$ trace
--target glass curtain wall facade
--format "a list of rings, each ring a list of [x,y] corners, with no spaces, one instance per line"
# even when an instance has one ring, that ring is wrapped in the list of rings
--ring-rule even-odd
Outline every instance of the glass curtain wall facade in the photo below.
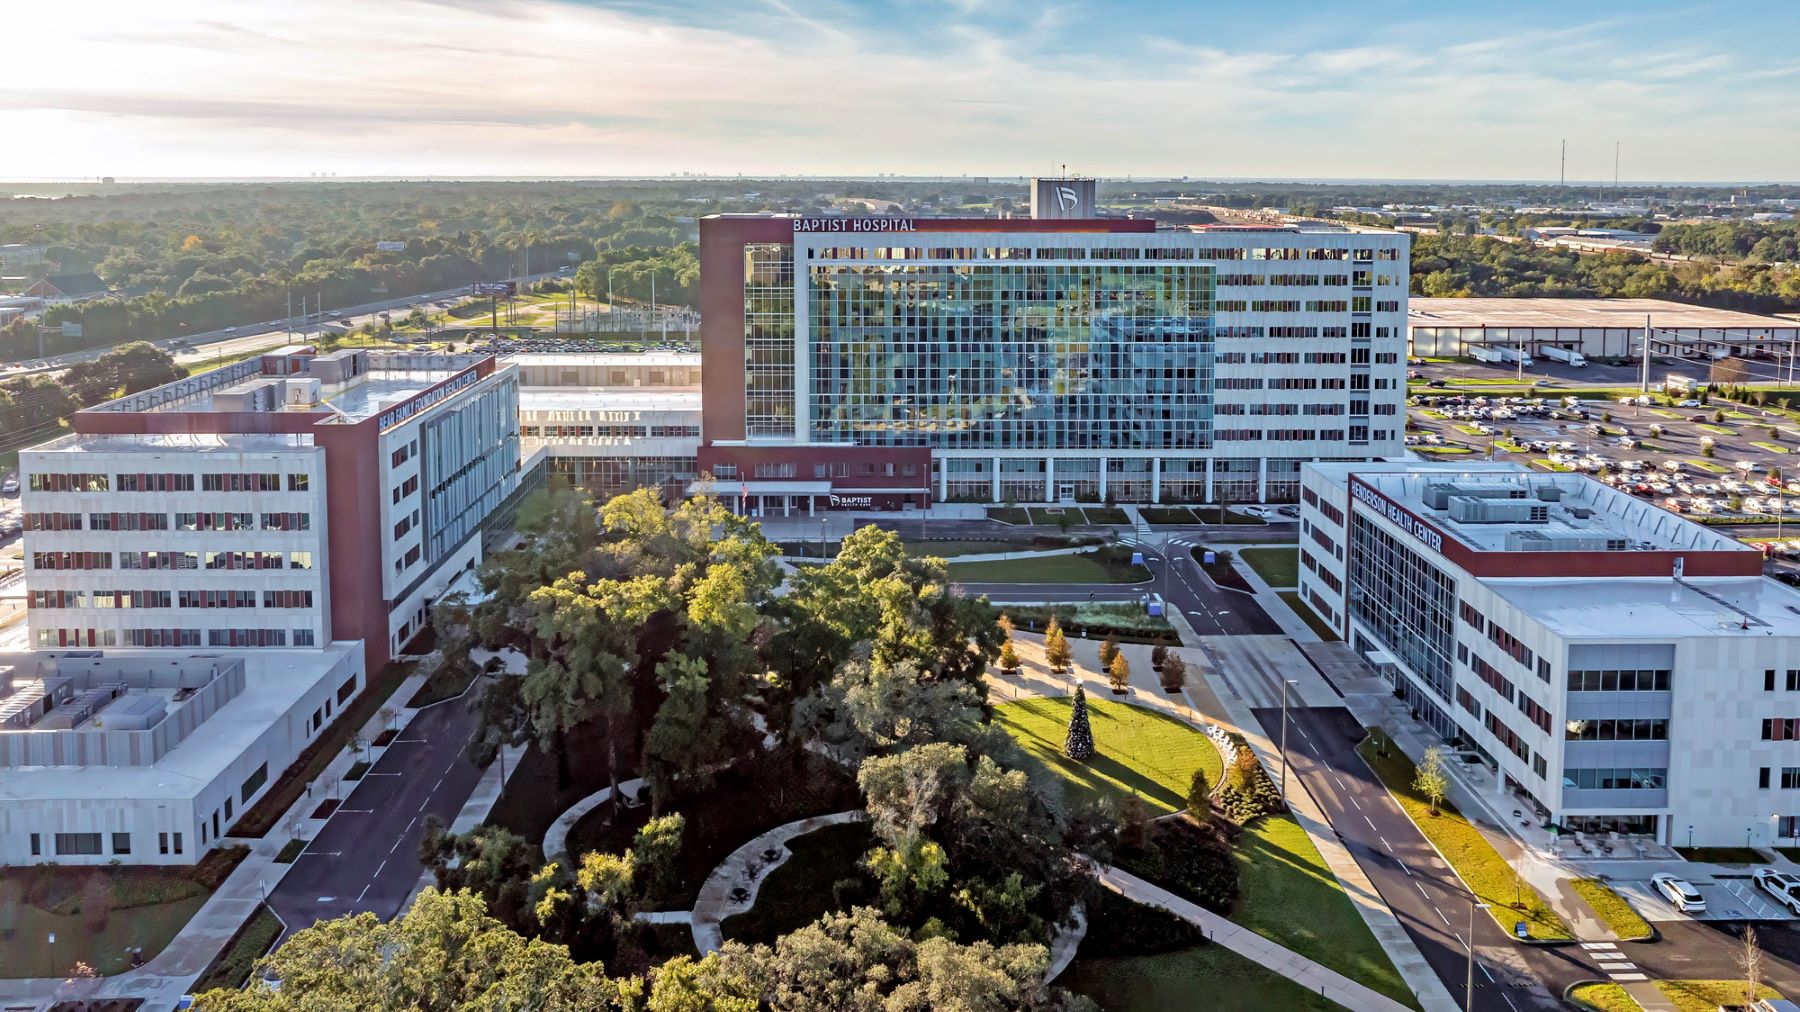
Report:
[[[1379,592],[1352,592],[1348,604],[1351,619],[1363,624],[1379,641],[1376,645],[1393,656],[1427,685],[1431,696],[1417,692],[1402,675],[1400,681],[1406,699],[1441,736],[1454,739],[1460,732],[1447,712],[1455,689],[1452,664],[1457,593],[1453,578],[1360,512],[1352,512],[1347,564],[1351,588],[1379,588]]]
[[[750,244],[745,247],[744,313],[745,387],[745,424],[748,437],[795,438],[795,347],[794,260],[792,244]]]
[[[811,368],[809,439],[877,446],[929,446],[942,450],[1035,448],[1149,450],[1211,448],[1213,410],[1213,269],[1198,264],[924,264],[815,263],[807,282]]]

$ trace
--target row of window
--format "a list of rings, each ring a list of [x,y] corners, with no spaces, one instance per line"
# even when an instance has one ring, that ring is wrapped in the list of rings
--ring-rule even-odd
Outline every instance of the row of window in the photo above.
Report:
[[[232,531],[256,530],[255,514],[247,512],[181,512],[173,514],[173,526],[169,514],[159,513],[26,513],[22,521],[27,531],[78,531],[87,528],[95,531],[132,530]],[[310,529],[310,513],[303,512],[261,513],[261,530],[305,531]]]
[[[1373,249],[1261,247],[1200,248],[1184,246],[1142,248],[1126,247],[985,247],[830,246],[813,248],[814,259],[853,260],[879,259],[887,260],[1117,260],[1344,261],[1363,263],[1399,260],[1398,249],[1386,247]]]
[[[148,492],[190,492],[195,490],[194,474],[188,473],[119,473],[114,475],[84,472],[43,472],[30,475],[28,488],[35,492],[95,491]],[[280,491],[284,486],[283,474],[265,472],[243,473],[209,473],[201,474],[200,490],[233,492],[254,491],[267,492]],[[287,491],[308,491],[310,486],[310,476],[301,472],[284,476]]]
[[[62,629],[42,628],[35,630],[35,645],[40,648],[103,647],[129,646],[136,647],[191,647],[204,645],[215,647],[261,646],[266,647],[308,647],[316,645],[316,633],[312,628],[287,629],[212,629],[203,631],[196,628],[157,628],[135,628],[124,630],[122,635],[114,629]]]
[[[1277,429],[1263,430],[1250,428],[1236,429],[1220,429],[1214,434],[1217,442],[1290,441],[1313,441],[1342,442],[1346,440],[1358,443],[1368,442],[1372,438],[1376,441],[1390,441],[1395,439],[1394,430],[1384,429],[1371,430],[1367,425],[1353,424],[1347,428],[1325,429]]]
[[[221,551],[197,552],[139,551],[117,553],[117,568],[123,570],[245,570],[292,569],[305,570],[313,568],[313,553],[309,551]],[[31,553],[32,567],[39,570],[110,570],[115,568],[114,554],[108,552],[46,551]]]
[[[1572,670],[1568,673],[1567,686],[1569,692],[1599,692],[1670,691],[1671,673],[1668,669],[1613,669],[1587,670]]]
[[[1800,669],[1786,669],[1783,682],[1785,691],[1800,691]],[[1773,669],[1765,669],[1764,676],[1764,691],[1776,691],[1777,679],[1777,671]]]
[[[1780,788],[1785,790],[1800,789],[1800,767],[1781,767],[1780,772]],[[1758,785],[1759,789],[1771,789],[1771,767],[1759,767]]]
[[[1581,789],[1596,790],[1626,790],[1661,789],[1666,786],[1666,768],[1590,768],[1586,769],[1565,769],[1564,774],[1565,786]]]
[[[1645,741],[1668,740],[1668,720],[1664,718],[1595,718],[1582,720],[1570,720],[1565,723],[1565,739],[1573,741]]]

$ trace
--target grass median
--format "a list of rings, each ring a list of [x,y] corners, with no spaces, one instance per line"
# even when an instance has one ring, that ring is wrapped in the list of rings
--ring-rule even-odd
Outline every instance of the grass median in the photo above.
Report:
[[[1576,893],[1581,896],[1615,935],[1622,941],[1648,940],[1654,935],[1651,926],[1628,902],[1602,880],[1595,878],[1575,879],[1571,884]]]
[[[1299,565],[1298,547],[1245,548],[1238,551],[1238,556],[1247,564],[1272,588],[1290,588],[1297,585]]]
[[[1511,933],[1516,921],[1525,921],[1529,939],[1541,941],[1571,941],[1574,934],[1537,891],[1528,885],[1479,830],[1447,800],[1439,806],[1439,814],[1432,815],[1429,803],[1413,786],[1417,768],[1398,747],[1389,747],[1387,756],[1380,755],[1372,739],[1366,739],[1357,749],[1402,808],[1480,900],[1501,927]]]
[[[1117,803],[1135,793],[1153,814],[1160,815],[1182,810],[1194,770],[1204,769],[1210,784],[1218,784],[1224,764],[1216,746],[1201,731],[1166,713],[1092,696],[1087,700],[1096,755],[1085,763],[1068,759],[1062,752],[1073,704],[1070,698],[1042,697],[995,706],[996,720],[1024,749],[1033,762],[1062,780],[1064,800],[1072,805],[1091,798],[1105,798]]]
[[[1653,980],[1653,985],[1662,992],[1679,1012],[1715,1012],[1722,1007],[1743,1007],[1745,994],[1745,983],[1740,980],[1676,980]],[[1592,983],[1575,987],[1570,995],[1576,1005],[1602,1012],[1641,1012],[1643,1007],[1626,992],[1623,986],[1615,983]],[[1780,993],[1765,985],[1760,985],[1759,998],[1780,998]]]
[[[1083,584],[1136,583],[1150,579],[1151,573],[1146,569],[1115,558],[1104,550],[1077,554],[1042,556],[1000,561],[949,563],[947,567],[950,578],[963,583],[1053,584]]]

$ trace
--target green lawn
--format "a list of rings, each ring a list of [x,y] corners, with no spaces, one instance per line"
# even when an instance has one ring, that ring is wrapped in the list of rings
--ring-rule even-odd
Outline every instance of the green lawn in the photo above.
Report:
[[[1771,453],[1785,454],[1789,453],[1790,449],[1774,443],[1763,441],[1754,441],[1750,444]]]
[[[1037,545],[1021,541],[981,540],[945,540],[941,541],[907,542],[902,545],[908,555],[915,558],[932,557],[949,559],[957,556],[1039,550]]]
[[[1324,641],[1329,642],[1336,641],[1340,638],[1337,632],[1318,615],[1303,603],[1298,591],[1285,590],[1276,592],[1289,607],[1297,615]]]
[[[792,840],[787,844],[792,856],[782,865],[767,874],[758,891],[756,904],[749,910],[727,918],[719,925],[725,938],[750,943],[772,943],[777,937],[791,932],[838,908],[833,887],[839,880],[862,877],[861,858],[873,846],[870,825],[862,822],[828,826]]]
[[[1147,956],[1094,958],[1078,957],[1054,983],[1095,1000],[1106,1012],[1180,1012],[1203,1008],[1211,1012],[1342,1012],[1336,1004],[1238,954],[1217,945],[1208,944]]]
[[[1258,818],[1242,830],[1234,852],[1239,868],[1239,898],[1230,919],[1285,947],[1332,968],[1354,980],[1409,1005],[1415,1005],[1414,997],[1302,828],[1288,815]]]
[[[992,507],[988,509],[987,514],[989,519],[1013,525],[1027,526],[1032,523],[1029,513],[1022,507]]]
[[[1224,768],[1218,751],[1209,738],[1177,718],[1147,709],[1089,696],[1090,723],[1097,755],[1085,764],[1070,760],[1061,753],[1073,704],[1070,698],[1035,698],[996,706],[996,721],[1022,745],[1031,760],[1063,779],[1065,800],[1072,803],[1096,795],[1117,801],[1135,792],[1155,815],[1182,810],[1195,768],[1205,769],[1209,783],[1217,784]]]
[[[1713,462],[1702,459],[1690,459],[1685,462],[1691,466],[1710,473],[1717,474],[1729,472],[1730,468]]]
[[[1154,525],[1173,524],[1193,524],[1199,522],[1190,508],[1179,506],[1142,506],[1139,511],[1147,523]]]
[[[947,566],[950,579],[968,583],[1066,583],[1075,584],[1134,583],[1149,579],[1151,574],[1143,567],[1122,566],[1115,569],[1103,565],[1090,553],[998,561],[951,563]]]
[[[1649,939],[1653,933],[1648,923],[1630,904],[1603,881],[1595,878],[1573,879],[1572,887],[1607,925],[1610,930],[1622,940],[1640,940]]]
[[[1239,550],[1238,557],[1247,564],[1273,588],[1295,587],[1298,583],[1299,551],[1297,547],[1273,547],[1269,548],[1247,548]]]
[[[1724,427],[1716,424],[1704,423],[1696,427],[1709,433],[1734,436],[1738,434],[1736,430]]]
[[[204,893],[166,902],[111,911],[103,929],[90,933],[81,914],[55,914],[28,903],[19,905],[11,921],[15,934],[0,944],[0,978],[64,976],[79,960],[108,976],[130,969],[130,949],[142,946],[146,960],[158,954],[207,900]]]
[[[1741,1006],[1744,994],[1744,983],[1739,980],[1657,980],[1652,982],[1671,1001],[1678,1012],[1716,1012],[1722,1006]],[[1594,983],[1575,988],[1571,995],[1577,1005],[1608,1012],[1641,1012],[1642,1006],[1629,996],[1621,985],[1612,983]],[[1782,997],[1779,993],[1767,985],[1759,985],[1759,997],[1768,998]]]
[[[1077,506],[1067,507],[1032,507],[1027,509],[1032,521],[1035,525],[1055,527],[1060,526],[1065,520],[1072,525],[1080,525],[1086,523],[1087,519],[1082,508]]]
[[[1372,740],[1366,740],[1357,750],[1411,818],[1468,885],[1489,906],[1491,916],[1508,932],[1521,916],[1527,923],[1531,938],[1543,940],[1569,940],[1573,934],[1537,891],[1524,882],[1481,832],[1446,800],[1435,817],[1430,812],[1428,802],[1412,787],[1416,771],[1413,762],[1397,747],[1389,747],[1387,757],[1378,756]]]
[[[1412,447],[1414,451],[1422,453],[1444,455],[1471,454],[1475,452],[1472,448],[1458,444],[1441,444],[1437,445],[1420,445]]]

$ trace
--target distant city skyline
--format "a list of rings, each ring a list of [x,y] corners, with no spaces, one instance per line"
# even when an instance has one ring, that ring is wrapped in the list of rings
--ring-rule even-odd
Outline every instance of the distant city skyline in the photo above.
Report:
[[[4,178],[405,176],[940,175],[1082,174],[1143,177],[1554,181],[1564,138],[1570,181],[1611,181],[1618,141],[1621,181],[1732,182],[1800,178],[1800,59],[1787,48],[1794,11],[1784,3],[1480,4],[1319,5],[1315,11],[1140,2],[1050,5],[1012,0],[940,0],[901,6],[852,0],[593,0],[302,0],[280,5],[190,0],[177,9],[112,0],[80,0],[7,12],[12,46],[0,68],[0,129],[13,141],[0,169]]]

